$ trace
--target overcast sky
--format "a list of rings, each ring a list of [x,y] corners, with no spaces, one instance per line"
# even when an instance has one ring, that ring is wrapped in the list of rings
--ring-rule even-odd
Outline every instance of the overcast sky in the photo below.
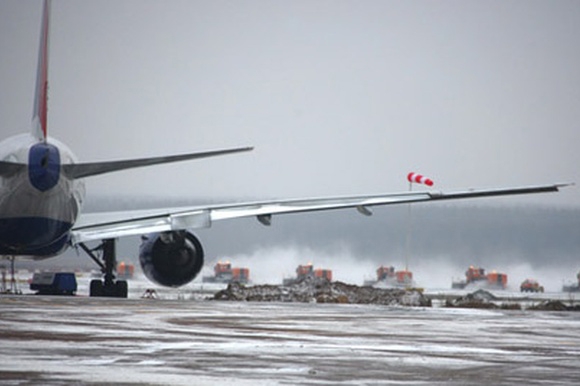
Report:
[[[255,152],[91,178],[87,184],[90,195],[108,193],[230,198],[321,196],[407,190],[406,173],[417,170],[435,180],[435,188],[443,190],[580,181],[580,2],[576,1],[185,1],[91,1],[53,0],[49,66],[49,134],[70,145],[82,162],[168,154],[237,146],[255,145]],[[42,1],[0,0],[0,121],[2,138],[28,130],[30,126]],[[580,192],[576,186],[561,193],[525,198],[498,199],[503,203],[535,203],[580,206]]]

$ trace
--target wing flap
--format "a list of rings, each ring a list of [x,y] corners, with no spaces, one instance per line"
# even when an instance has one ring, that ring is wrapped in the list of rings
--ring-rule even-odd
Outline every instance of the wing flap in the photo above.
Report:
[[[81,223],[73,229],[71,242],[75,244],[86,241],[175,230],[208,228],[216,221],[247,217],[256,217],[263,225],[271,225],[272,215],[351,208],[355,208],[364,215],[371,215],[368,207],[430,201],[539,193],[554,192],[570,184],[545,185],[496,189],[459,191],[447,193],[441,192],[410,192],[367,195],[280,200],[274,200],[259,202],[238,203],[226,205],[215,205],[200,207],[191,207],[162,210],[106,213],[92,219],[81,219]]]
[[[74,228],[72,233],[71,242],[74,246],[81,242],[114,238],[175,230],[207,228],[211,226],[211,222],[210,211],[204,209],[188,208],[184,208],[180,211],[174,213],[168,212],[148,213],[144,213],[140,216],[136,216],[128,212],[110,213],[94,216],[102,220],[91,224],[89,219],[87,225],[82,225]]]

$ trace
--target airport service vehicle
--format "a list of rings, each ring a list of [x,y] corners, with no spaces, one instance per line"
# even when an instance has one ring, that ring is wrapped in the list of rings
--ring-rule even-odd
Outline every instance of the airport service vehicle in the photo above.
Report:
[[[395,272],[396,281],[396,285],[398,286],[402,286],[406,287],[414,285],[413,284],[413,273],[410,271],[406,269],[398,271]]]
[[[218,262],[214,267],[214,276],[204,276],[202,280],[203,282],[212,283],[226,283],[237,282],[242,284],[246,284],[250,282],[250,272],[248,268],[232,267],[231,262]]]
[[[305,265],[299,265],[296,270],[296,278],[287,278],[283,280],[283,285],[291,285],[294,283],[309,277],[314,278],[321,278],[332,282],[332,270],[328,269],[323,269],[319,268],[315,269],[312,263],[309,263]]]
[[[484,268],[470,266],[465,273],[466,279],[464,280],[452,282],[452,288],[457,289],[463,289],[470,285],[482,288],[493,289],[505,289],[507,286],[507,275],[496,271],[491,272],[486,274]]]
[[[117,266],[116,275],[118,279],[132,279],[134,275],[135,268],[134,264],[127,263],[123,262],[120,262]]]
[[[349,196],[308,198],[226,203],[178,208],[98,213],[82,213],[85,194],[84,180],[91,177],[134,168],[252,151],[252,146],[198,152],[187,154],[110,161],[80,162],[68,147],[48,134],[48,64],[50,0],[45,0],[43,4],[36,83],[30,132],[9,138],[0,143],[0,257],[44,259],[59,255],[69,247],[79,247],[102,269],[103,279],[94,279],[90,285],[90,296],[127,297],[127,281],[116,278],[116,239],[128,236],[142,236],[139,259],[142,270],[148,279],[162,286],[179,287],[191,282],[201,271],[204,261],[204,250],[198,237],[192,232],[196,229],[209,228],[214,222],[253,216],[263,225],[270,226],[274,215],[351,208],[366,216],[371,216],[373,206],[534,193],[555,192],[568,184],[554,184],[508,188],[470,189],[446,193],[439,191],[417,191]]]
[[[74,295],[77,290],[77,283],[75,273],[68,273],[60,272],[56,273],[52,272],[43,272],[41,273],[35,273],[30,284],[30,289],[33,291],[37,291],[37,294],[46,295]]]
[[[394,266],[380,266],[376,271],[376,280],[368,280],[364,282],[364,286],[365,285],[373,286],[378,284],[395,287],[403,287],[405,288],[413,286],[413,272],[406,269],[396,271]]]
[[[520,287],[520,291],[523,292],[544,292],[544,287],[540,285],[538,281],[533,279],[526,279],[521,283]]]
[[[377,277],[377,281],[385,281],[392,280],[396,277],[395,270],[394,266],[381,266],[377,269],[376,273]]]

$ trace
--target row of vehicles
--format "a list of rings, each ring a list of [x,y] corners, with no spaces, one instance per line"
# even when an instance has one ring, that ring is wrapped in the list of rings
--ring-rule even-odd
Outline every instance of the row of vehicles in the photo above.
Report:
[[[202,280],[205,283],[228,283],[237,282],[243,284],[247,284],[251,283],[250,278],[250,269],[243,267],[233,267],[229,261],[224,262],[218,261],[214,267],[214,275],[204,276]],[[296,269],[296,276],[291,278],[283,278],[283,285],[291,285],[307,278],[321,278],[332,282],[332,270],[323,268],[314,268],[312,262],[304,265],[299,265]]]
[[[508,275],[504,273],[494,270],[486,273],[485,269],[480,267],[470,266],[465,273],[465,279],[452,281],[452,289],[479,288],[494,290],[503,290],[507,288],[508,282]],[[376,269],[376,280],[365,280],[364,286],[380,286],[406,288],[411,288],[415,287],[415,283],[413,279],[413,272],[406,268],[401,270],[396,270],[394,266],[381,265]],[[289,285],[307,276],[318,277],[323,277],[330,281],[332,280],[332,271],[328,269],[314,269],[312,263],[298,266],[296,273],[296,278],[292,278],[284,279],[283,284]],[[520,285],[520,292],[540,293],[544,293],[544,288],[536,279],[526,278]],[[580,271],[577,275],[578,283],[570,285],[564,285],[562,291],[565,292],[580,292]]]
[[[490,289],[507,289],[507,274],[494,271],[486,273],[484,268],[478,267],[470,266],[465,273],[465,280],[455,281],[452,282],[452,288],[457,289],[463,289],[470,285]],[[536,279],[526,278],[520,285],[520,291],[523,292],[534,292],[532,293],[544,292],[544,288]],[[577,273],[577,283],[563,286],[562,289],[563,292],[580,292],[580,272]]]
[[[463,289],[473,287],[480,288],[501,290],[507,288],[508,278],[507,274],[495,271],[496,270],[486,273],[485,269],[480,267],[470,266],[465,273],[465,279],[452,281],[452,289]],[[365,281],[364,285],[384,285],[392,287],[400,287],[407,288],[415,286],[413,279],[413,273],[407,269],[396,271],[393,266],[380,266],[376,272],[376,280],[369,280]],[[527,279],[521,283],[520,288],[521,292],[543,292],[544,288],[535,279]]]
[[[507,289],[508,278],[507,274],[495,271],[496,270],[486,273],[485,269],[480,267],[470,266],[465,273],[465,279],[452,282],[452,289],[464,289],[470,287],[490,289]],[[381,265],[376,269],[376,280],[365,280],[364,286],[380,286],[406,288],[416,287],[413,278],[413,272],[406,268],[401,270],[396,270],[394,266]],[[203,282],[223,283],[238,282],[244,284],[250,283],[248,268],[240,268],[232,267],[231,263],[227,262],[218,262],[214,267],[214,275],[204,277]],[[283,278],[283,285],[291,285],[307,278],[322,278],[332,282],[332,270],[325,268],[315,268],[312,262],[304,265],[299,265],[296,269],[296,277]],[[520,284],[520,292],[544,292],[544,287],[540,285],[538,281],[534,279],[526,279]],[[579,284],[580,282],[580,272],[579,274]]]
[[[508,276],[504,273],[498,272],[494,270],[488,273],[486,273],[484,268],[472,266],[470,266],[465,273],[465,278],[466,279],[452,282],[452,289],[463,289],[469,286],[472,286],[480,288],[493,289],[507,289]],[[540,285],[537,280],[528,278],[523,281],[520,285],[520,292],[544,292],[544,287]]]
[[[479,288],[501,290],[507,288],[508,278],[507,274],[495,271],[486,272],[484,268],[473,266],[469,266],[465,273],[465,279],[452,281],[452,289]],[[30,283],[30,289],[42,294],[66,294],[71,295],[76,292],[76,282],[74,273],[36,273]],[[364,286],[378,286],[408,288],[415,287],[413,273],[407,269],[397,270],[392,266],[381,265],[376,269],[376,280],[365,280]],[[251,284],[249,267],[234,267],[229,261],[223,262],[219,261],[215,264],[213,275],[203,277],[203,283],[226,283],[237,282],[243,284]],[[295,277],[283,279],[283,285],[291,285],[306,278],[320,278],[333,281],[332,270],[325,268],[315,268],[312,263],[297,266]],[[544,288],[536,279],[527,278],[520,285],[520,292],[544,292]],[[134,274],[134,265],[121,262],[117,268],[117,276],[124,279],[131,279]],[[580,292],[580,271],[577,275],[577,283],[563,286],[563,292]]]

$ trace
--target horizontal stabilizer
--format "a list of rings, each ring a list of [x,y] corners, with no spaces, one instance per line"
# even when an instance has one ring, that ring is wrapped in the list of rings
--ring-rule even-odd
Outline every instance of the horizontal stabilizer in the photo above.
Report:
[[[116,161],[85,163],[63,165],[63,171],[66,176],[70,178],[75,179],[134,168],[182,161],[230,154],[240,152],[251,151],[254,147],[244,147],[242,148],[237,148],[211,151],[169,156]]]
[[[28,166],[23,164],[22,164],[3,161],[0,161],[0,176],[4,177],[8,177],[13,175],[23,170]]]

